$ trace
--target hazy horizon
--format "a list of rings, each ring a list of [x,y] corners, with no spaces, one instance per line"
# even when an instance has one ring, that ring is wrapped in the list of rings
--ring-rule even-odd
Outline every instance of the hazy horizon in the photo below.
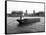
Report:
[[[26,12],[27,9],[28,13],[33,13],[33,11],[34,9],[36,13],[40,11],[43,11],[44,13],[44,4],[36,3],[30,3],[18,2],[13,2],[7,1],[7,13],[11,13],[13,11],[21,11]]]

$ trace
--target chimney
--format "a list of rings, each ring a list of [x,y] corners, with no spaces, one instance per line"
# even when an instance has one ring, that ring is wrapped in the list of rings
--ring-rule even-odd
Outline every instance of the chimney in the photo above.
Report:
[[[26,9],[26,13],[27,15],[27,11]]]
[[[33,10],[33,16],[35,16],[35,10]]]

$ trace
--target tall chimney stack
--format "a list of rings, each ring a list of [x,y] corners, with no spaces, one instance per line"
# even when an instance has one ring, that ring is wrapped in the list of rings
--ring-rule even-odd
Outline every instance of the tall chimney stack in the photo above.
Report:
[[[35,10],[33,10],[33,16],[35,16]]]
[[[26,13],[27,15],[27,11],[26,9]]]

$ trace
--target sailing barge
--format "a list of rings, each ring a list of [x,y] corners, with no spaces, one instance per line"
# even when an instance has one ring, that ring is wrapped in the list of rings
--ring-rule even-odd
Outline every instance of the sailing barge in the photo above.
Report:
[[[22,16],[20,16],[20,21],[18,18],[17,21],[19,22],[19,26],[23,26],[25,25],[32,24],[30,25],[37,23],[35,22],[40,22],[40,18],[36,18],[26,19],[22,19]]]

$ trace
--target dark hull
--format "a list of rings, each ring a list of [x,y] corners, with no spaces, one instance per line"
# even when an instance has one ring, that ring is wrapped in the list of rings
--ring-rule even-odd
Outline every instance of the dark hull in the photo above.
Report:
[[[32,18],[34,19],[29,19],[17,20],[18,21],[20,26],[23,25],[21,26],[26,25],[31,24],[31,25],[37,22],[40,22],[40,18]]]

